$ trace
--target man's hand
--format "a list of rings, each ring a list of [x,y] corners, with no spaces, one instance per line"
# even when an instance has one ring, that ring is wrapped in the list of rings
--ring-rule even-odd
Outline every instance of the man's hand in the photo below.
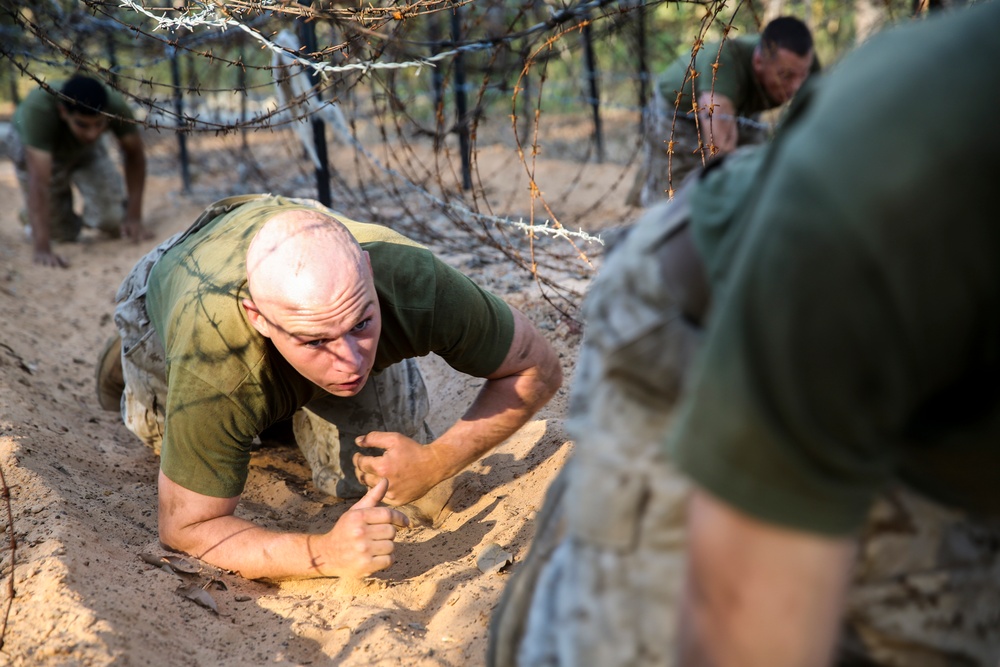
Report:
[[[370,489],[368,493],[340,518],[330,531],[312,541],[310,546],[315,546],[319,552],[312,557],[321,572],[339,576],[364,577],[393,565],[394,540],[398,529],[409,527],[409,520],[398,510],[377,506],[386,495],[389,484],[387,480],[382,479]]]
[[[141,220],[136,218],[126,217],[122,222],[121,227],[122,237],[135,243],[147,240],[152,239],[154,235],[152,231],[143,226]]]
[[[383,481],[388,481],[388,491],[385,495],[385,503],[392,505],[401,505],[409,503],[423,496],[435,485],[449,476],[436,455],[433,445],[424,446],[400,433],[386,432],[373,432],[355,439],[358,447],[369,447],[383,450],[382,456],[367,456],[357,453],[352,457],[359,482],[371,488]]]
[[[34,263],[49,267],[60,268],[68,268],[69,262],[59,255],[49,250],[38,250],[36,249],[34,253]]]
[[[390,490],[385,501],[393,505],[408,504],[423,496],[437,484],[456,475],[519,429],[554,395],[563,381],[558,355],[540,333],[520,311],[511,307],[514,323],[514,336],[506,356],[498,369],[490,374],[475,400],[463,417],[432,443],[424,446],[398,433],[374,432],[357,439],[358,446],[384,449],[382,457],[354,454],[353,461],[359,481],[370,487],[383,478],[388,478]]]
[[[721,94],[706,91],[699,95],[699,116],[701,140],[705,148],[705,159],[734,151],[738,144],[738,127],[736,110],[732,100]]]
[[[127,193],[127,204],[125,216],[121,226],[122,236],[126,239],[136,242],[152,238],[152,233],[142,227],[141,221],[146,172],[146,163],[145,152],[140,133],[134,132],[119,138],[119,143],[123,153],[125,178]]]
[[[410,526],[407,517],[396,509],[377,506],[386,494],[388,482],[383,480],[342,516],[328,533],[316,534],[280,532],[266,529],[234,515],[240,497],[217,498],[193,492],[172,481],[161,471],[159,475],[159,532],[161,542],[169,548],[188,553],[218,567],[236,572],[249,579],[286,579],[342,576],[361,577],[389,567],[393,562],[394,540],[398,529]]]
[[[51,181],[53,166],[52,153],[28,146],[25,150],[28,178],[28,193],[27,202],[28,216],[30,221],[35,263],[50,267],[68,268],[69,264],[65,259],[52,251],[50,222],[51,210],[50,204],[51,194]]]

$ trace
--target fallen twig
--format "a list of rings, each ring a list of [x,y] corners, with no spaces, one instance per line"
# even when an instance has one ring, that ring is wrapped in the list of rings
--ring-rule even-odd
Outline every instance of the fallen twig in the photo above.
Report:
[[[0,651],[4,647],[9,615],[15,594],[14,579],[14,566],[16,559],[16,538],[14,532],[13,518],[10,497],[10,490],[6,482],[2,467],[0,465],[0,497],[4,498],[7,515],[7,531],[10,548],[11,564],[7,590],[8,595],[6,607],[3,614],[2,626],[0,624]]]

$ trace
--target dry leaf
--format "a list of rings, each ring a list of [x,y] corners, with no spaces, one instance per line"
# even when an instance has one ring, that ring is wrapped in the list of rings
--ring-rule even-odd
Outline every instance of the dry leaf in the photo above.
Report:
[[[204,586],[205,589],[213,588],[215,589],[224,591],[228,590],[228,586],[221,579],[211,578]]]
[[[212,611],[217,614],[219,613],[217,604],[212,595],[196,584],[188,584],[178,588],[177,593]]]
[[[512,554],[504,550],[497,543],[490,543],[480,552],[476,562],[477,566],[482,572],[495,574],[498,573],[513,562],[513,558]]]
[[[201,566],[179,556],[156,556],[146,553],[141,553],[140,558],[146,563],[154,566],[161,567],[173,573],[196,574],[202,570]]]

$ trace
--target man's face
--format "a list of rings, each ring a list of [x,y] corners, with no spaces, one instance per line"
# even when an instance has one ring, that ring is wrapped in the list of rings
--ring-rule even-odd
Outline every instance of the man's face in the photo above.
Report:
[[[107,129],[108,121],[107,117],[99,114],[95,115],[88,115],[69,112],[60,104],[59,107],[60,116],[66,122],[74,136],[83,144],[91,144],[98,140],[102,133]]]
[[[367,276],[346,288],[325,307],[305,309],[272,306],[260,314],[266,318],[266,333],[280,354],[304,377],[335,396],[347,397],[357,395],[365,385],[371,373],[381,329],[381,316],[376,292],[369,272]]]
[[[802,85],[809,74],[814,55],[811,51],[803,57],[785,48],[766,49],[762,47],[754,54],[754,62],[755,74],[771,101],[778,105],[783,104],[791,99]]]

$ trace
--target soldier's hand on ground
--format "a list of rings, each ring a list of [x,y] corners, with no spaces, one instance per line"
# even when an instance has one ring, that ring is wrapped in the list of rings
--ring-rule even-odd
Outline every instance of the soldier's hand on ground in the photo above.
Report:
[[[146,240],[152,239],[154,235],[152,231],[144,227],[140,220],[124,220],[121,226],[122,236],[126,239],[136,243]]]
[[[439,461],[432,446],[422,445],[400,433],[390,432],[371,432],[356,439],[356,444],[360,447],[374,448],[383,450],[382,456],[366,456],[360,453],[354,454],[353,460],[358,480],[370,488],[374,487],[382,479],[389,479],[389,489],[384,501],[391,505],[402,505],[413,501],[423,496],[434,486],[445,478]]]
[[[393,562],[394,541],[398,529],[410,526],[408,518],[396,509],[378,506],[386,494],[389,482],[382,480],[337,521],[333,528],[318,540],[319,553],[314,556],[315,560],[325,564],[320,566],[324,574],[332,574],[337,576],[364,577],[389,567]]]
[[[69,262],[59,255],[58,255],[50,250],[46,251],[42,251],[36,250],[34,254],[34,263],[49,267],[68,268]]]

